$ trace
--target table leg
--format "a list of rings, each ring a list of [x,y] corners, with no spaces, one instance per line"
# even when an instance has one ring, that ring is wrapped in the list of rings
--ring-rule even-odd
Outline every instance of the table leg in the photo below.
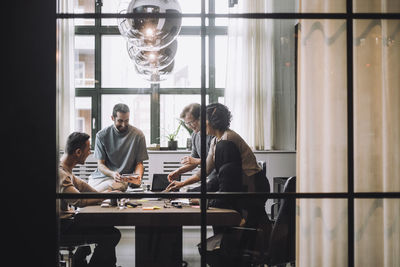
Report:
[[[135,226],[135,262],[137,267],[145,266],[147,267],[170,266],[182,266],[182,226],[172,227],[151,227]]]

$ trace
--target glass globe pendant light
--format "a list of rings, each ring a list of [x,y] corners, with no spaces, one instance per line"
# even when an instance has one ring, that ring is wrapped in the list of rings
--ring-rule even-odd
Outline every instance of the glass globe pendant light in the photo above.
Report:
[[[140,68],[149,70],[154,69],[160,70],[168,66],[174,59],[176,54],[177,48],[177,40],[174,40],[171,44],[157,51],[151,51],[141,50],[137,48],[131,43],[127,41],[127,48],[128,54],[132,61]]]
[[[181,29],[181,17],[155,18],[122,18],[118,20],[118,27],[121,34],[123,36],[136,47],[143,50],[152,51],[161,49],[172,43],[179,33]],[[133,0],[129,2],[128,6],[121,5],[122,10],[119,12],[122,14],[146,13],[151,14],[163,13],[170,14],[180,14],[181,12],[180,6],[177,0]]]
[[[151,82],[158,82],[166,79],[168,74],[172,72],[174,64],[174,59],[177,49],[177,43],[176,39],[181,29],[181,24],[182,20],[180,16],[173,16],[164,18],[148,17],[139,17],[130,18],[122,18],[118,19],[118,27],[121,34],[127,41],[127,48],[128,54],[134,63],[136,71],[147,80]],[[177,0],[123,0],[120,2],[119,13],[124,14],[155,14],[159,13],[172,14],[181,14],[181,9]]]
[[[167,79],[169,75],[173,71],[174,65],[174,61],[172,61],[169,65],[162,69],[157,70],[157,69],[150,70],[148,69],[144,69],[142,68],[137,65],[135,65],[136,72],[143,78],[151,83],[158,83]]]

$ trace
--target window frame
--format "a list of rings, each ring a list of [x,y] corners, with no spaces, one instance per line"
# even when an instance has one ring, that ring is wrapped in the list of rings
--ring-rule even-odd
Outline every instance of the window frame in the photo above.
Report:
[[[107,87],[102,87],[101,58],[101,44],[102,36],[108,35],[121,36],[117,26],[104,26],[100,24],[103,17],[101,1],[96,1],[95,12],[94,25],[79,25],[75,26],[75,36],[93,36],[95,44],[94,75],[95,82],[94,87],[75,87],[75,97],[91,97],[92,101],[91,144],[93,150],[94,146],[96,133],[104,127],[101,124],[102,119],[101,114],[101,96],[104,94],[149,94],[151,99],[150,108],[150,113],[151,120],[150,125],[151,129],[150,136],[150,143],[160,143],[160,95],[165,94],[190,94],[201,95],[201,87],[187,87],[183,88],[173,87],[163,88],[158,84],[150,84],[149,88]],[[208,50],[209,54],[208,58],[209,66],[207,76],[209,78],[206,93],[209,97],[210,103],[214,102],[218,102],[218,98],[224,96],[224,88],[216,88],[215,75],[215,37],[218,35],[227,35],[227,26],[215,26],[215,17],[210,17],[208,20],[209,25],[205,28],[208,39]],[[199,26],[182,26],[179,36],[196,35],[201,36],[201,25]],[[215,9],[215,4],[214,0],[209,0],[209,13],[214,13]]]
[[[346,0],[346,11],[343,13],[279,13],[235,14],[229,15],[205,14],[205,0],[202,0],[202,11],[200,15],[202,22],[200,29],[202,40],[202,87],[195,90],[200,89],[202,100],[202,107],[201,111],[202,117],[202,122],[205,122],[205,95],[212,93],[211,90],[217,91],[209,81],[209,88],[206,88],[205,77],[205,37],[207,34],[207,28],[212,26],[205,26],[205,18],[211,18],[224,17],[258,19],[339,19],[346,20],[346,29],[347,77],[347,111],[348,160],[348,180],[347,184],[348,188],[347,192],[341,193],[269,193],[268,198],[279,198],[312,199],[318,198],[331,199],[347,199],[348,207],[348,267],[354,267],[354,200],[368,198],[400,198],[400,192],[354,192],[354,136],[353,113],[353,22],[357,19],[398,19],[399,13],[354,13],[352,0]],[[201,193],[169,194],[170,193],[155,194],[156,197],[168,198],[185,197],[196,197],[201,199],[201,241],[203,245],[205,241],[206,212],[205,205],[207,199],[214,198],[257,197],[265,197],[265,193],[207,193],[205,186],[206,177],[204,173],[201,174]],[[92,101],[96,100],[97,105],[93,106],[92,114],[97,111],[97,117],[101,106],[98,100],[99,88],[95,88],[94,92],[89,92],[88,88],[78,88],[77,95],[82,96],[93,96]],[[94,194],[84,193],[79,196],[68,194],[56,193],[56,199],[75,198],[95,198],[103,196],[105,194]],[[57,14],[57,19],[79,17],[89,17],[94,16],[91,14],[81,14],[77,15],[65,14]],[[205,156],[205,123],[202,124],[202,157]],[[154,96],[159,96],[161,89],[156,87],[152,87],[150,93]],[[132,197],[132,194],[107,194],[108,197]],[[201,257],[201,266],[205,266],[205,256]],[[205,169],[205,161],[202,161],[201,167]],[[139,193],[134,197],[146,197]],[[205,246],[202,246],[203,254],[205,255]],[[103,17],[100,13],[93,17]],[[211,78],[212,67],[208,76]],[[96,14],[99,7],[96,4]],[[156,105],[151,111],[156,110]],[[211,3],[215,0],[208,0]],[[213,99],[210,95],[210,102]],[[96,70],[95,75],[99,75]],[[99,4],[99,0],[95,1]]]

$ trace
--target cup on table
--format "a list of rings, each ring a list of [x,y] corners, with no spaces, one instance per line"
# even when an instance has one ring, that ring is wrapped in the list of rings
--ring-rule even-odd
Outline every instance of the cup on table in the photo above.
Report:
[[[118,204],[118,208],[120,209],[124,209],[126,208],[125,203],[129,201],[129,199],[123,198],[118,198],[117,200]]]
[[[111,198],[110,201],[110,205],[113,206],[117,206],[117,199],[115,198]]]
[[[148,183],[142,182],[142,188],[144,192],[149,192],[150,190],[150,184]]]

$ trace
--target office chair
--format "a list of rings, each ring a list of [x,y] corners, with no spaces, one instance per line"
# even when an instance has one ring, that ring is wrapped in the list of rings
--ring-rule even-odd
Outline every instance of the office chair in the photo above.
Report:
[[[254,246],[245,248],[242,252],[241,255],[250,266],[265,266],[263,265],[283,267],[288,263],[295,267],[295,208],[296,202],[294,198],[292,199],[283,199],[280,207],[278,213],[276,220],[272,222],[268,217],[263,219],[263,221],[257,229],[242,229],[242,231],[253,233],[254,237]],[[296,192],[296,176],[292,176],[286,181],[283,192]],[[272,228],[269,228],[272,223]]]
[[[277,217],[274,222],[266,215],[261,218],[257,227],[253,228],[245,227],[232,227],[222,236],[213,236],[207,240],[207,251],[210,243],[214,242],[218,249],[217,253],[210,253],[211,260],[218,263],[214,266],[229,266],[223,263],[229,261],[232,266],[248,267],[249,266],[273,266],[284,267],[288,263],[295,267],[295,199],[283,199],[282,203],[279,209]],[[283,192],[296,192],[296,177],[292,176],[286,181]]]
[[[80,252],[84,254],[83,257],[87,256],[91,253],[90,244],[87,243],[82,241],[78,241],[72,236],[66,235],[62,235],[60,236],[59,245],[59,251],[68,251],[67,258],[65,261],[63,257],[61,257],[60,258],[60,267],[74,267],[74,263],[73,259],[74,255],[74,250],[78,248],[83,248]],[[67,225],[71,223],[72,223],[73,219],[69,218],[70,219],[62,219],[62,224]],[[60,255],[61,256],[61,252]]]
[[[60,266],[70,267],[74,267],[73,256],[74,258],[74,250],[77,248],[82,247],[86,253],[85,253],[84,257],[90,254],[91,252],[89,244],[73,241],[75,240],[61,240],[60,243],[59,249],[60,251],[64,250],[68,251],[67,258],[65,261],[63,258],[60,258],[61,264]]]
[[[247,212],[255,212],[251,217],[254,220],[246,221],[244,227],[226,227],[223,232],[217,234],[207,239],[207,247],[206,251],[207,255],[207,264],[212,267],[215,266],[221,267],[222,266],[230,267],[239,266],[251,266],[247,255],[246,254],[247,252],[251,253],[257,251],[261,244],[257,243],[261,241],[260,235],[271,232],[273,223],[270,221],[266,211],[262,212],[261,210],[248,210],[244,207],[243,209]],[[270,185],[266,173],[266,161],[258,161],[259,166],[262,168],[262,175],[265,180],[265,185],[264,182],[258,183],[266,186],[265,190],[268,194],[270,191]],[[198,244],[198,248],[201,255],[201,244]],[[254,202],[254,198],[249,200]],[[267,199],[266,198],[263,206],[263,208]],[[261,189],[259,185],[257,189]]]

